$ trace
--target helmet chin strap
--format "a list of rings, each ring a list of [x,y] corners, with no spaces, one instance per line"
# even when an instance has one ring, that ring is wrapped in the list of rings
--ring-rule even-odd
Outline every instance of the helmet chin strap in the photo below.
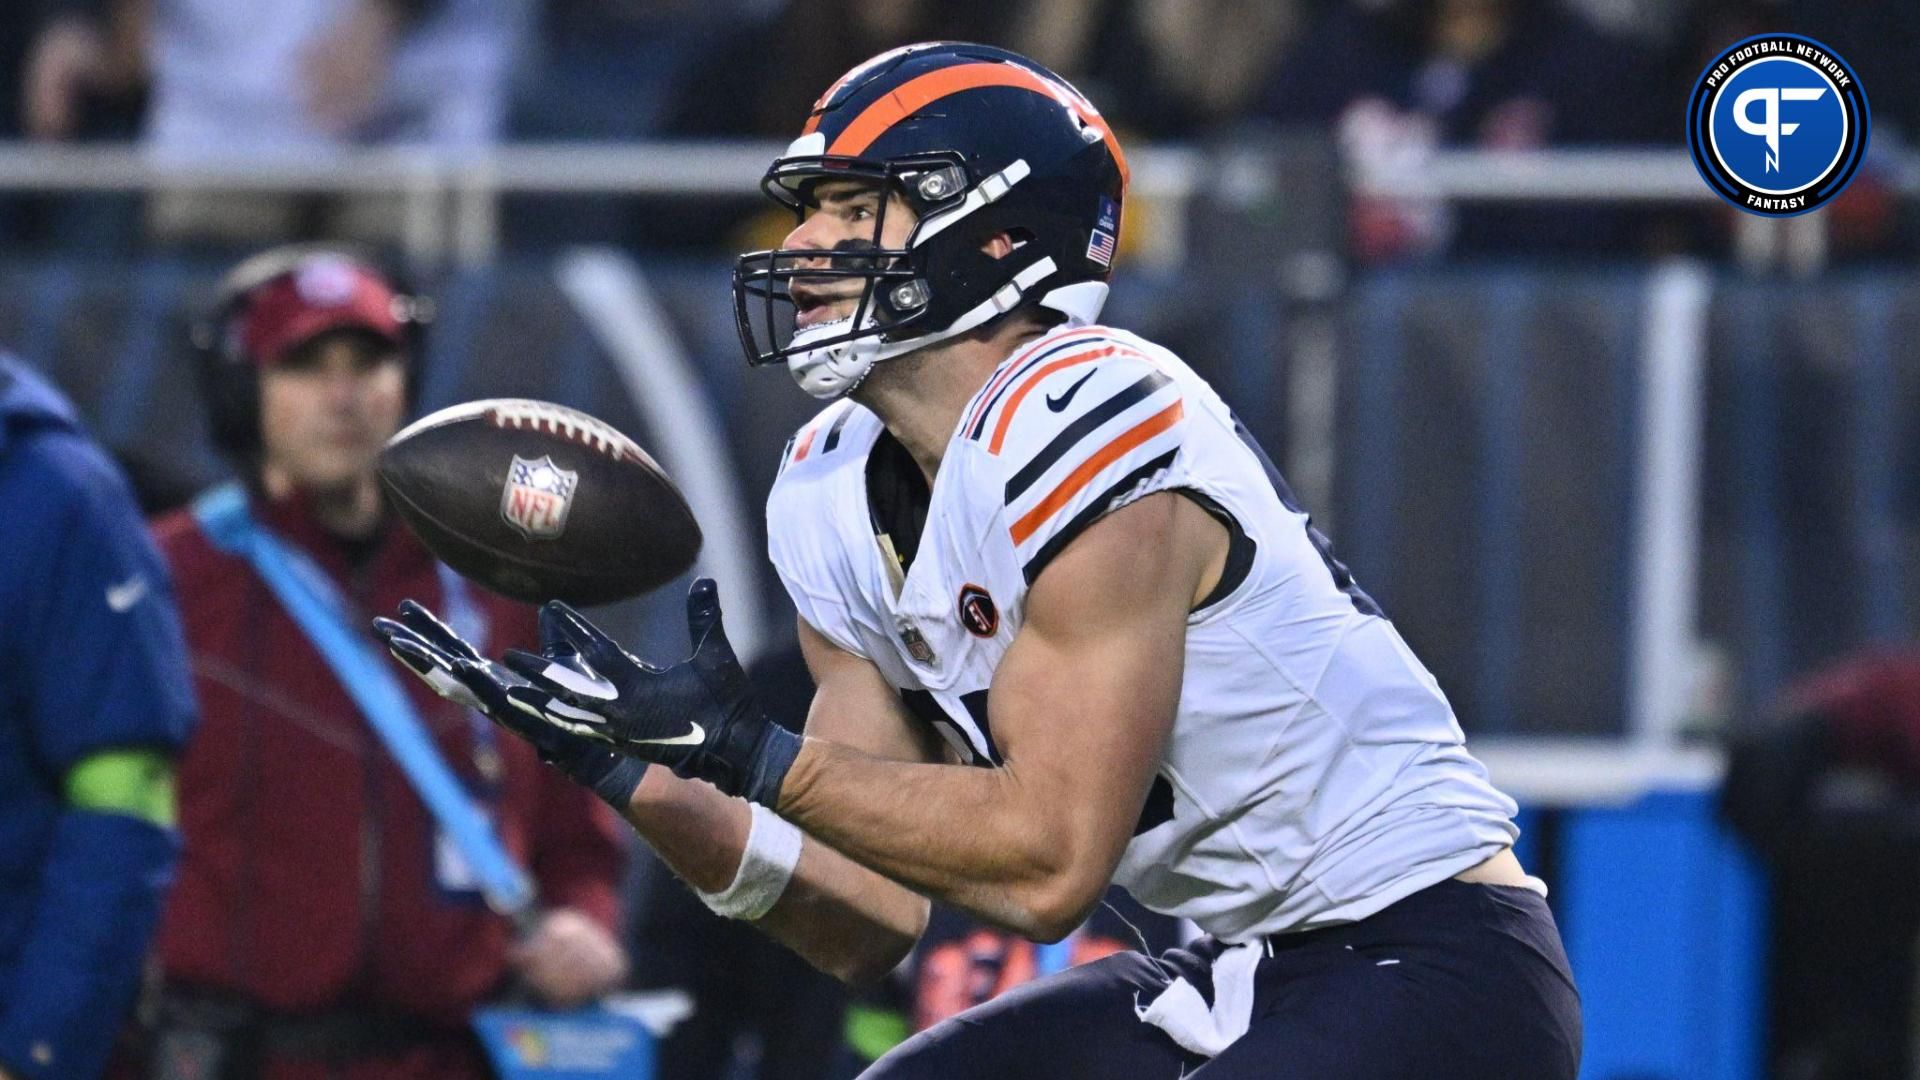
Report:
[[[875,335],[815,348],[802,348],[789,354],[787,363],[791,376],[806,393],[820,400],[834,400],[852,391],[863,380],[875,361],[880,343]],[[793,344],[802,347],[807,340],[841,336],[853,325],[850,316],[808,327],[796,334]],[[874,325],[870,314],[865,324]]]
[[[786,358],[790,374],[804,391],[817,399],[834,400],[854,390],[879,361],[901,356],[965,333],[1020,305],[1030,287],[1054,273],[1057,265],[1048,257],[1023,270],[986,300],[941,330],[895,342],[883,342],[877,333],[811,349],[804,347],[807,340],[840,337],[851,328],[852,316],[805,328],[795,336],[792,345],[801,347]],[[1041,297],[1039,303],[1062,311],[1073,324],[1091,323],[1105,300],[1106,285],[1094,282],[1098,294],[1082,289],[1070,297],[1056,295],[1067,293],[1072,287],[1055,290]],[[867,314],[860,329],[869,330],[879,326],[871,312]]]

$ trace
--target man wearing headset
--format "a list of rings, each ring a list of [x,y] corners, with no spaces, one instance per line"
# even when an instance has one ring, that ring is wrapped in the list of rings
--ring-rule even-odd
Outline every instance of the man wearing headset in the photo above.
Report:
[[[516,977],[541,1000],[566,1006],[597,996],[620,983],[626,960],[612,933],[619,852],[612,815],[482,719],[425,693],[411,694],[413,709],[453,774],[484,809],[505,849],[531,872],[546,909],[524,936],[486,905],[459,848],[442,833],[345,684],[260,572],[211,532],[202,503],[157,525],[157,539],[181,586],[186,632],[205,721],[181,766],[182,873],[162,925],[159,948],[166,986],[151,1067],[155,1077],[293,1077],[323,1064],[357,1077],[481,1077],[488,1075],[465,1025],[472,1009]],[[236,267],[200,335],[214,435],[239,470],[251,519],[315,572],[341,609],[372,612],[425,590],[493,641],[529,640],[530,613],[453,579],[386,510],[373,470],[379,449],[402,423],[411,395],[423,304],[365,261],[326,249],[278,248]]]

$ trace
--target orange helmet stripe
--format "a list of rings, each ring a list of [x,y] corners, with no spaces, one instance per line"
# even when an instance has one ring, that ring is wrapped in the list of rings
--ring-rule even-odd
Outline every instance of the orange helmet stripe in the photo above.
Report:
[[[1126,160],[1110,127],[1088,101],[1062,84],[1044,78],[1017,64],[998,62],[975,62],[940,68],[910,80],[868,106],[835,139],[826,151],[828,155],[860,156],[892,126],[935,101],[966,90],[988,87],[1016,87],[1047,95],[1071,109],[1082,122],[1100,132],[1120,171],[1123,188],[1131,179]],[[809,122],[806,133],[817,128],[817,116]]]
[[[822,113],[838,92],[851,81],[897,56],[922,49],[939,43],[928,42],[903,46],[882,53],[850,69],[831,85],[817,100],[802,131],[802,135],[810,134],[817,130]]]

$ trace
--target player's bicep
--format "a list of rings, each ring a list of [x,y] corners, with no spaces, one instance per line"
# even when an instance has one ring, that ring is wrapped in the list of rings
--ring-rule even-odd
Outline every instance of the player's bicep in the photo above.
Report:
[[[1025,623],[997,673],[991,698],[992,722],[1007,764],[1061,822],[1063,840],[1103,873],[1109,873],[1132,833],[1173,725],[1182,684],[1187,614],[1216,562],[1225,532],[1194,504],[1171,493],[1160,492],[1096,520],[1055,558],[1029,591]]]
[[[796,621],[802,654],[817,686],[808,715],[806,734],[886,759],[913,762],[939,762],[944,751],[936,736],[909,713],[899,695],[870,661],[838,647],[802,618]]]

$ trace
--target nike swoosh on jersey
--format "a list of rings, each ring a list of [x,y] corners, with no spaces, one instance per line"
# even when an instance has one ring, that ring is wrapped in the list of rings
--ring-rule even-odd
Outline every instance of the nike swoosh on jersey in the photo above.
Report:
[[[1097,372],[1089,371],[1058,396],[1048,395],[1046,401],[1047,407],[1054,412],[1061,412],[1068,406],[1072,398],[1078,391]]]
[[[137,574],[124,582],[108,586],[105,591],[106,601],[111,610],[117,613],[124,613],[139,603],[147,595],[149,588],[145,574]]]
[[[704,742],[706,735],[705,729],[698,722],[691,722],[691,729],[688,733],[681,736],[670,738],[646,739],[633,739],[629,741],[635,744],[671,746],[686,745],[696,745]]]

